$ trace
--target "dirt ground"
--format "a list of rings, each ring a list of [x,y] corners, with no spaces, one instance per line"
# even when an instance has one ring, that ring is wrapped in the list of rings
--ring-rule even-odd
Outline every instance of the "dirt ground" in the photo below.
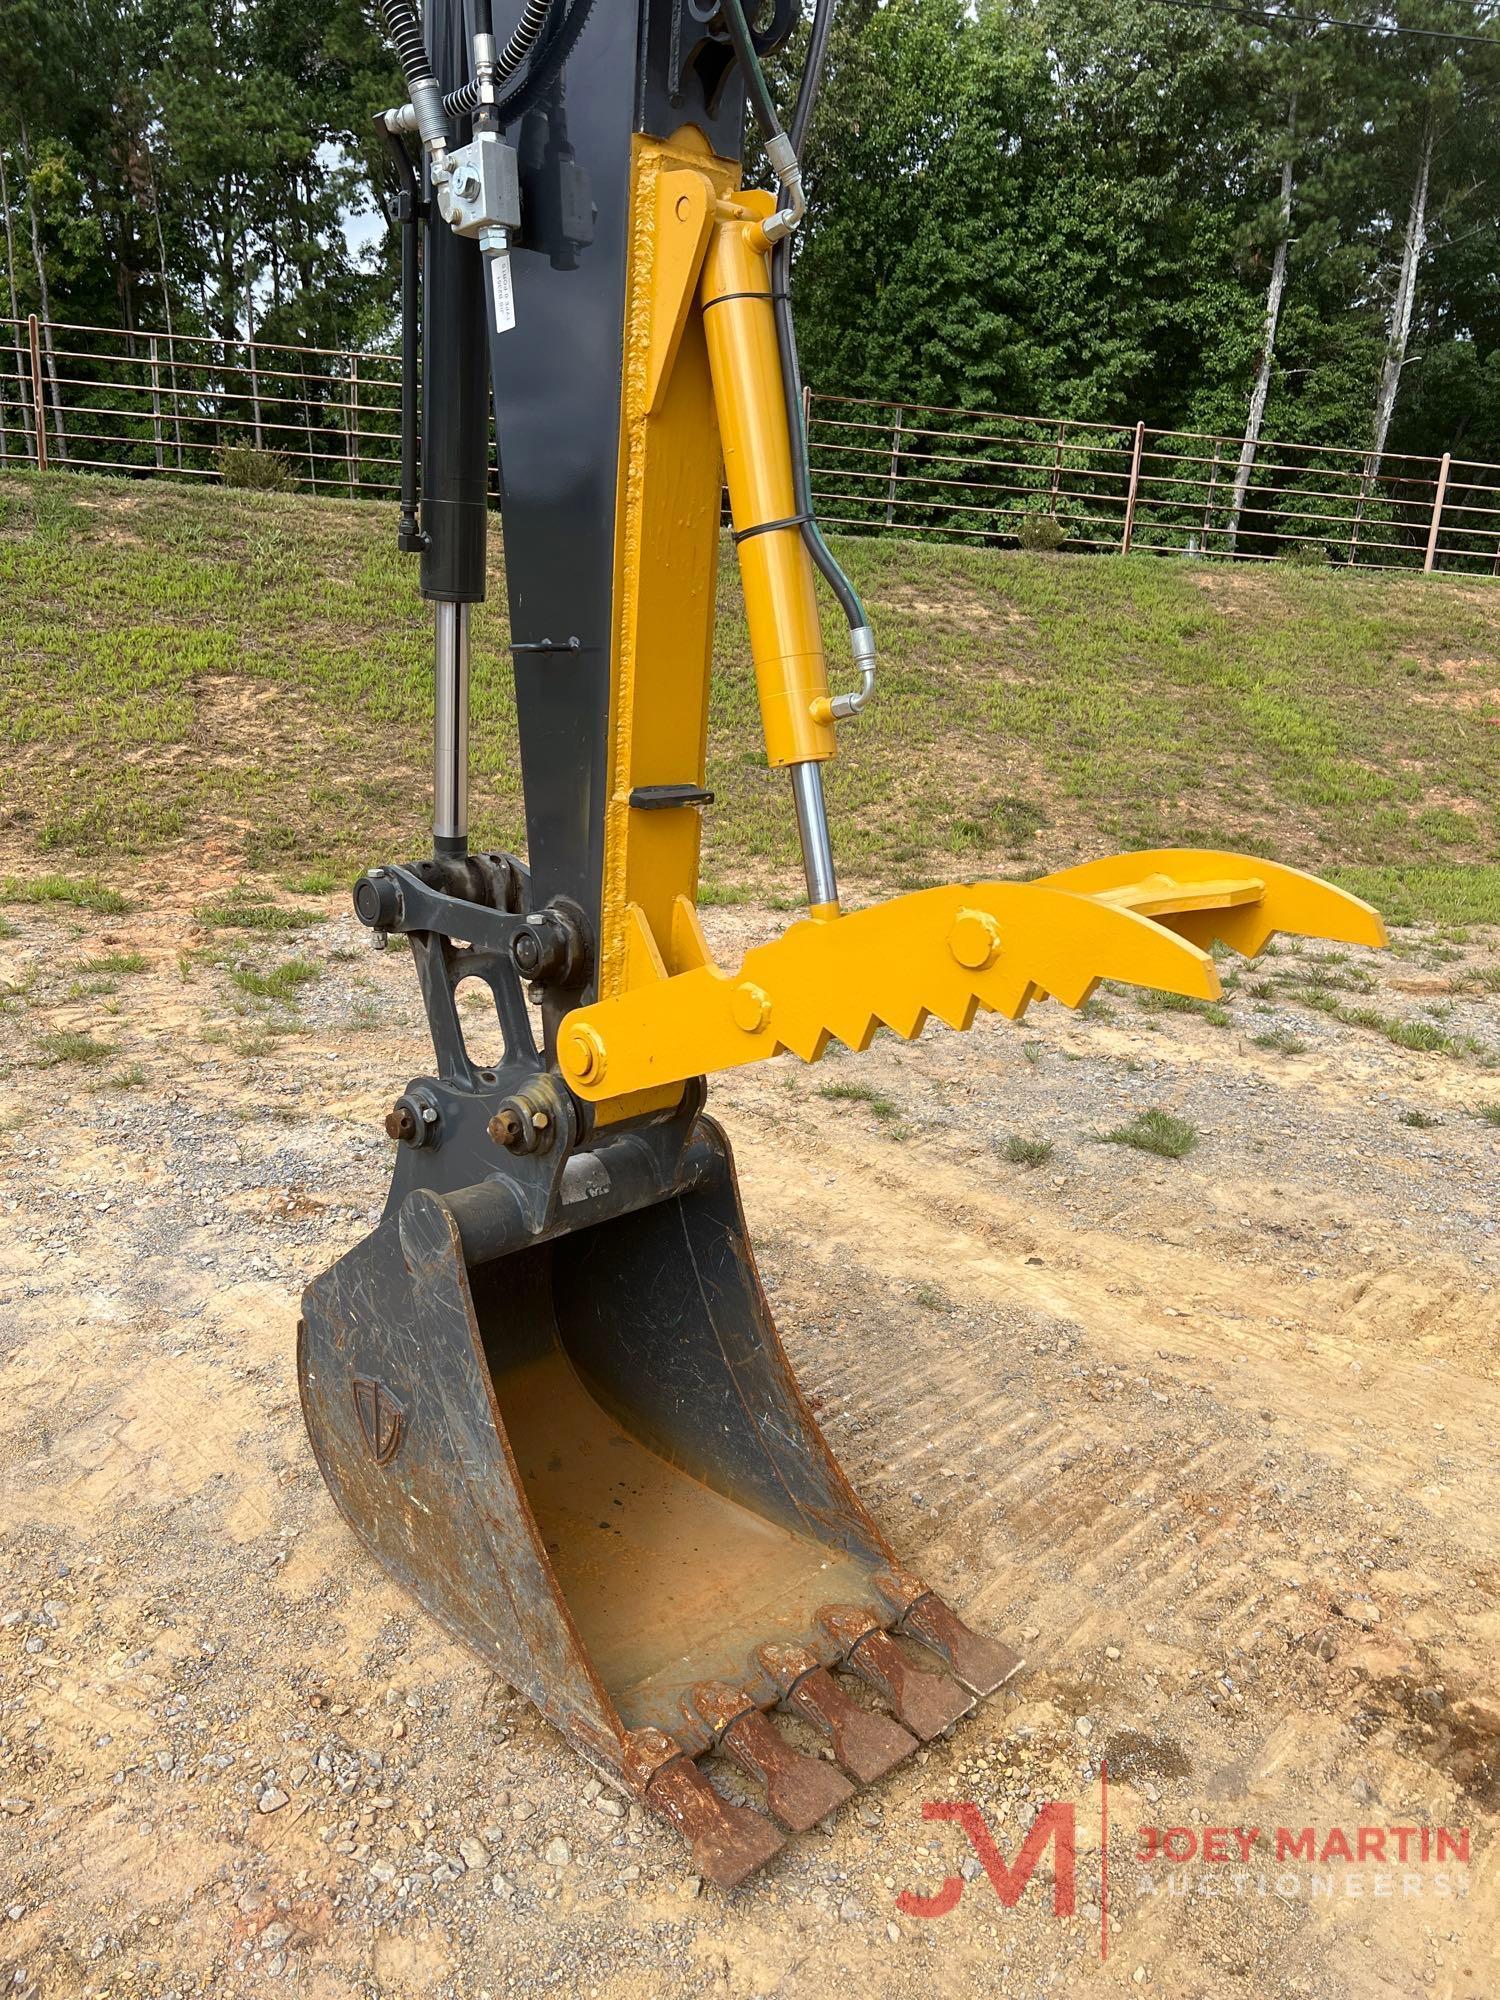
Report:
[[[317,1476],[300,1420],[292,1356],[300,1287],[368,1227],[385,1192],[384,1108],[426,1059],[410,958],[374,954],[336,896],[291,938],[205,930],[187,896],[122,917],[16,909],[1,949],[0,1092],[0,1990],[13,1996],[534,1995],[1068,1994],[1482,1996],[1499,1992],[1500,1484],[1500,1130],[1479,1113],[1500,1098],[1497,937],[1405,943],[1369,968],[1386,1015],[1464,1031],[1468,1054],[1425,1053],[1242,984],[1223,1023],[1113,997],[1089,1019],[1044,1006],[1027,1021],[739,1074],[715,1089],[784,1339],[838,1454],[899,1550],[971,1620],[1025,1653],[1019,1681],[730,1896],[696,1882],[674,1836],[613,1803],[534,1713],[426,1622],[353,1542]],[[1074,1913],[1053,1915],[1051,1853],[1015,1909],[1004,1908],[957,1823],[923,1820],[924,1801],[975,1801],[1008,1858],[1048,1801],[1074,1807],[1078,1849]],[[1467,1863],[1390,1832],[1359,1861],[1277,1858],[1275,1829],[1342,1829],[1467,1829]],[[1096,1137],[1149,1107],[1187,1119],[1199,1144],[1174,1161]],[[1142,1827],[1172,1828],[1174,1856],[1258,1828],[1247,1864],[1139,1862]],[[295,956],[318,968],[287,1006],[253,999],[232,976]],[[961,1872],[968,1884],[951,1915],[912,1917],[895,1900]],[[723,955],[783,918],[736,909],[712,925]],[[93,1063],[44,1038],[84,1030],[110,1049]],[[1100,1834],[1103,1766],[1109,1771],[1107,1960]],[[1010,1136],[1054,1142],[1033,1169],[1004,1157]],[[111,978],[85,968],[134,952],[146,966]],[[822,1093],[857,1079],[874,1101]]]

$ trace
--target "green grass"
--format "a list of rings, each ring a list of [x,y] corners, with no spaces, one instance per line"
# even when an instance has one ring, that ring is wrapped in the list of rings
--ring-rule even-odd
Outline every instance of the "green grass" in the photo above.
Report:
[[[194,914],[200,923],[211,928],[245,929],[268,933],[282,933],[302,930],[322,920],[314,914],[285,908],[265,901],[246,899],[229,899],[222,902],[199,905]]]
[[[1474,578],[1428,580],[1326,569],[1024,555],[868,536],[837,545],[869,605],[882,650],[880,691],[828,769],[828,792],[844,879],[868,893],[975,875],[1036,873],[1043,860],[1155,844],[1226,844],[1339,875],[1398,921],[1500,922],[1500,758],[1483,707],[1488,662],[1500,651],[1500,589]],[[40,854],[89,868],[213,838],[243,866],[317,896],[419,841],[430,729],[431,646],[415,568],[396,553],[388,505],[59,475],[0,476],[0,653],[8,695],[0,731],[0,808]],[[705,902],[792,892],[799,872],[785,781],[766,771],[738,575],[726,541],[719,576],[720,633],[709,730]],[[499,531],[492,535],[488,601],[474,612],[472,689],[477,844],[519,847],[523,828]],[[847,658],[834,607],[825,606],[831,660]],[[242,928],[290,928],[240,915]]]
[[[1099,1135],[1101,1142],[1128,1147],[1167,1159],[1177,1160],[1186,1156],[1198,1143],[1198,1134],[1190,1123],[1161,1109],[1148,1109],[1109,1132]]]
[[[1476,1107],[1476,1114],[1484,1122],[1500,1128],[1500,1103],[1487,1103]]]
[[[86,975],[123,976],[141,973],[147,969],[149,961],[145,954],[133,950],[106,953],[84,962],[81,969]]]
[[[1124,989],[1142,1010],[1149,1013],[1162,1012],[1178,1012],[1196,1015],[1212,1026],[1226,1028],[1233,1026],[1233,1016],[1225,1006],[1189,996],[1146,988],[1136,989]]]
[[[1330,867],[1329,878],[1375,906],[1392,925],[1425,923],[1461,924],[1474,923],[1500,924],[1500,864],[1479,862],[1463,866],[1442,865]]]
[[[58,874],[49,874],[28,880],[7,877],[0,881],[0,901],[16,904],[57,904],[70,905],[100,914],[124,914],[132,907],[127,898],[95,877],[77,879]]]
[[[292,1001],[301,987],[320,977],[320,967],[308,961],[294,958],[264,972],[247,968],[233,971],[232,982],[243,992],[253,997],[286,1002]]]
[[[1007,1162],[1034,1170],[1046,1164],[1052,1157],[1055,1149],[1053,1140],[1028,1137],[1020,1134],[1009,1134],[1001,1146],[1002,1156]]]
[[[142,1064],[134,1063],[105,1079],[109,1087],[121,1089],[134,1089],[143,1087],[147,1081],[147,1074]]]
[[[1452,1034],[1432,1020],[1407,1020],[1384,1014],[1372,1006],[1349,1006],[1321,985],[1291,988],[1287,997],[1349,1025],[1381,1035],[1394,1046],[1414,1052],[1443,1054],[1455,1058],[1473,1058],[1488,1066],[1494,1061],[1482,1043],[1470,1034]]]
[[[51,1033],[41,1038],[41,1045],[44,1055],[50,1063],[97,1066],[111,1059],[115,1052],[114,1046],[99,1041],[86,1032],[65,1030]]]
[[[1441,1125],[1442,1119],[1417,1109],[1412,1109],[1398,1113],[1398,1122],[1405,1126],[1415,1129],[1424,1130],[1433,1129]]]
[[[1251,1039],[1256,1047],[1288,1055],[1304,1054],[1310,1046],[1305,1040],[1287,1030],[1278,1028],[1255,1035]]]
[[[836,1083],[821,1086],[818,1094],[824,1099],[835,1102],[857,1103],[869,1109],[873,1116],[883,1121],[890,1121],[899,1117],[899,1109],[895,1103],[869,1086],[858,1083]]]

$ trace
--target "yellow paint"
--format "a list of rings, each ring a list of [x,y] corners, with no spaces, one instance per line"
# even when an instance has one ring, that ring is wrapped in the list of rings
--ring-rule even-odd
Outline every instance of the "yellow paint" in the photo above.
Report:
[[[1265,885],[1259,878],[1208,883],[1196,883],[1186,890],[1169,876],[1155,875],[1114,888],[1095,891],[1096,899],[1151,916],[1170,915],[1180,910],[1225,909],[1258,902],[1263,897]]]
[[[714,187],[701,168],[673,170],[662,165],[655,174],[653,232],[655,263],[648,321],[648,343],[643,400],[647,416],[656,415],[661,407],[695,297],[697,282],[714,217]]]
[[[1098,859],[1042,878],[1040,885],[1124,903],[1206,949],[1215,939],[1243,956],[1254,957],[1275,932],[1379,948],[1388,942],[1381,917],[1369,904],[1302,871],[1239,853],[1156,850]]]
[[[993,963],[1001,947],[1001,936],[998,922],[986,912],[965,907],[958,911],[948,937],[948,946],[957,962],[971,971],[985,971]]]
[[[983,1009],[1019,1019],[1031,1002],[1049,995],[1077,1008],[1102,978],[1212,1000],[1221,990],[1208,948],[1216,938],[1245,953],[1259,950],[1273,930],[1371,945],[1384,943],[1383,925],[1367,904],[1296,870],[1235,854],[1173,850],[1101,860],[1029,884],[989,883],[933,888],[826,922],[803,921],[749,953],[733,974],[705,959],[693,969],[657,974],[649,954],[636,959],[646,984],[569,1015],[558,1040],[564,1076],[578,1097],[598,1102],[765,1059],[784,1050],[815,1062],[833,1039],[863,1050],[882,1026],[909,1040],[933,1017],[965,1030]]]
[[[774,211],[774,197],[758,190],[745,192],[735,204],[720,204],[703,267],[701,299],[731,512],[737,535],[795,514],[790,435],[779,368],[768,255],[754,217]],[[832,758],[836,743],[827,707],[828,686],[812,563],[796,525],[739,540],[738,555],[769,765]]]
[[[673,963],[680,970],[694,970],[713,962],[695,905],[686,897],[680,895],[673,905],[671,933]]]
[[[697,132],[686,129],[668,142],[636,137],[633,154],[616,522],[609,768],[599,946],[599,995],[605,999],[641,982],[643,950],[655,952],[664,974],[689,969],[698,961],[677,955],[676,903],[697,899],[701,814],[692,806],[643,811],[628,804],[636,787],[703,783],[719,535],[720,449],[702,321],[697,306],[699,274],[719,201],[737,186],[738,166],[712,156]],[[676,1087],[637,1099],[612,1097],[604,1118],[613,1121],[670,1105],[681,1095]]]
[[[815,1062],[834,1038],[863,1050],[882,1026],[911,1039],[932,1015],[962,1030],[984,1009],[1015,1018],[1048,994],[1075,1008],[1106,978],[1212,1000],[1220,990],[1209,949],[1215,940],[1252,955],[1275,930],[1371,945],[1386,941],[1370,906],[1302,873],[1242,855],[1172,850],[1102,859],[1028,884],[986,883],[929,889],[853,915],[822,905],[780,938],[753,949],[733,974],[714,965],[695,913],[701,825],[695,809],[642,810],[629,804],[637,787],[703,783],[718,541],[720,447],[737,532],[788,518],[794,510],[791,449],[777,358],[763,220],[775,203],[759,191],[732,200],[738,171],[687,130],[669,142],[634,140],[617,505],[609,769],[597,1000],[562,1022],[557,1055],[567,1083],[605,1125],[676,1104],[688,1079],[789,1051]],[[770,764],[831,757],[834,743],[812,565],[795,525],[741,539],[738,554]]]

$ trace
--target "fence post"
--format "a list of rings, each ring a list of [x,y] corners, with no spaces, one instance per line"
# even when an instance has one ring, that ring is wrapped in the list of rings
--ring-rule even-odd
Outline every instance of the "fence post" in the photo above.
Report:
[[[1451,466],[1451,452],[1445,452],[1441,461],[1423,567],[1424,573],[1431,573],[1434,567],[1442,514]]]
[[[1144,420],[1136,424],[1120,553],[1127,554],[1131,547],[1145,431]]]
[[[156,466],[158,470],[164,469],[164,453],[161,417],[160,382],[157,339],[154,334],[149,337],[148,349],[152,396],[153,430]]]
[[[889,528],[893,525],[905,406],[898,404],[893,434],[884,521],[884,525]]]
[[[357,423],[359,378],[358,377],[358,354],[350,354],[350,393],[348,411],[348,427],[346,436],[349,492],[352,498],[356,494],[356,454],[355,435]]]
[[[37,470],[44,472],[48,469],[48,459],[45,410],[42,391],[42,366],[39,327],[37,314],[28,314],[28,336],[29,344]]]
[[[247,342],[251,392],[254,440],[257,451],[264,450],[264,440],[256,350],[253,328],[253,318],[249,322],[249,336]]]
[[[1204,508],[1203,521],[1203,543],[1204,553],[1208,553],[1212,529],[1211,524],[1215,491],[1221,463],[1221,449],[1216,443]]]
[[[1049,493],[1049,513],[1055,516],[1060,486],[1061,460],[1066,424],[1066,420],[1060,420],[1057,426],[1053,465]]]

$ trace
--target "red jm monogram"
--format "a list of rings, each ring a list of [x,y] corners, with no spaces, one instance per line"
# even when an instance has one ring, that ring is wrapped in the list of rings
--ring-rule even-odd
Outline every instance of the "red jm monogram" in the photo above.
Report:
[[[1075,1914],[1075,1817],[1072,1803],[1049,1803],[1037,1814],[1011,1867],[988,1829],[980,1808],[971,1802],[930,1802],[923,1804],[923,1819],[957,1821],[962,1827],[1005,1909],[1015,1909],[1050,1840],[1054,1848],[1053,1915],[1068,1918]],[[946,1915],[958,1905],[966,1883],[962,1875],[952,1875],[931,1897],[904,1891],[896,1899],[898,1910],[911,1917],[934,1918]]]

